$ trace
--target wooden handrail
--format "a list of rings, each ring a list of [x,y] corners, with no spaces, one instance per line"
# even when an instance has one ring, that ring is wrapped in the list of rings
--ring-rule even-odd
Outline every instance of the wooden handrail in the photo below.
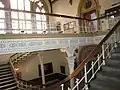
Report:
[[[34,14],[40,14],[50,16],[59,17],[64,18],[77,19],[86,20],[90,21],[90,19],[87,19],[79,17],[72,16],[64,15],[57,14],[45,13],[37,12],[24,10],[12,9],[4,8],[0,8],[0,10],[10,11],[11,13],[11,11],[16,12],[20,12]]]
[[[93,19],[90,20],[93,21],[103,19],[107,17],[109,17],[115,15],[119,15],[120,13],[119,11],[118,13],[114,13],[112,14],[106,15]]]
[[[70,75],[63,80],[52,86],[45,89],[41,89],[44,90],[59,90],[60,89],[60,85],[65,83],[72,79],[73,78],[78,75],[78,74],[84,67],[85,63],[89,62],[89,58],[90,58],[96,54],[97,52],[98,50],[99,52],[101,45],[102,47],[102,43],[103,45],[105,41],[110,37],[120,24],[120,20],[116,23],[118,24],[114,24],[116,25],[109,31],[111,32],[108,32],[108,33],[96,47],[92,50],[89,54],[78,66],[71,75]]]
[[[44,13],[31,11],[23,10],[14,9],[2,8],[0,6],[0,10],[11,11],[16,12],[20,12],[34,14],[40,14],[50,16],[59,17],[64,18],[77,19],[82,20],[93,21],[105,18],[111,16],[120,14],[120,12],[115,13],[107,15],[106,15],[99,17],[98,17],[94,19],[88,19],[75,16],[71,16],[58,14]]]

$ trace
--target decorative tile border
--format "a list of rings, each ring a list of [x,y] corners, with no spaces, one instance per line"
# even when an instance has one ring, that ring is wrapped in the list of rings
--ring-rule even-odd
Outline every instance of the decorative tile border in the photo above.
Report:
[[[99,43],[100,41],[103,37],[104,36],[97,36],[95,37],[73,37],[57,38],[39,38],[23,39],[0,39],[0,54],[10,53],[25,52],[32,51],[41,50],[45,50],[54,49],[63,48],[71,46],[77,46],[75,45],[81,46],[95,44]]]

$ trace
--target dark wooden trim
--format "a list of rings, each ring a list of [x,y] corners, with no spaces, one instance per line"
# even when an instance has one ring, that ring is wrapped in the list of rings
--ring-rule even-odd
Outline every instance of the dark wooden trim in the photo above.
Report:
[[[119,11],[119,13],[115,13],[107,15],[102,16],[91,20],[92,21],[103,19],[107,17],[109,17],[115,15],[119,15],[120,13]]]
[[[51,13],[53,13],[52,3],[51,0],[48,0],[50,4]]]
[[[9,11],[18,12],[31,13],[31,14],[35,13],[33,14],[40,14],[49,16],[53,16],[57,17],[66,18],[75,19],[86,20],[91,21],[88,19],[77,17],[65,15],[56,14],[44,13],[31,11],[21,10],[13,9],[1,8],[0,9],[1,10]]]

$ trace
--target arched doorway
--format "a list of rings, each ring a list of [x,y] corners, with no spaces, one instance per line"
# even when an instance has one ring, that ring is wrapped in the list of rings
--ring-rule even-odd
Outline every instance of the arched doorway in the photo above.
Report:
[[[78,15],[83,18],[89,19],[93,19],[99,17],[99,14],[101,6],[100,5],[98,0],[81,0],[78,8]],[[99,30],[98,23],[99,25],[99,21],[95,21],[89,22],[91,21],[82,22],[84,21],[79,21],[80,26],[81,24],[84,25],[86,24],[87,27],[90,27],[91,31],[91,32],[95,32]]]

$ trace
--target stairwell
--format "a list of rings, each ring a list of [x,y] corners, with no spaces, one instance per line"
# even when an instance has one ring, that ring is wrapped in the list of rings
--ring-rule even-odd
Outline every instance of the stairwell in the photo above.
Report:
[[[105,65],[100,69],[102,70],[98,72],[96,76],[96,79],[92,81],[91,81],[90,85],[90,89],[88,90],[120,90],[120,46],[118,45],[119,46],[115,48],[113,53],[111,54],[111,58],[107,59],[106,61],[106,65]]]
[[[0,66],[0,90],[17,90],[17,84],[14,77],[9,64],[3,64],[1,65]]]

